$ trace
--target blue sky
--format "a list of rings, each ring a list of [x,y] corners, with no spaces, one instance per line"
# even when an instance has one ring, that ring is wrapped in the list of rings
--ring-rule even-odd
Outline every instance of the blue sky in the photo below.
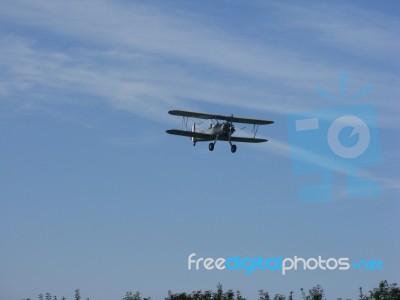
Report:
[[[74,290],[80,287],[83,297],[94,299],[121,299],[127,290],[140,290],[143,295],[159,299],[170,289],[175,292],[214,288],[219,281],[227,288],[239,289],[248,299],[255,299],[258,289],[287,294],[293,289],[298,298],[300,287],[310,288],[320,282],[330,299],[356,297],[359,285],[369,290],[382,279],[399,282],[399,165],[399,107],[396,103],[399,92],[399,4],[395,1],[338,1],[334,3],[299,1],[27,1],[2,1],[0,13],[0,240],[0,296],[5,299],[33,298],[42,291],[71,298]],[[355,103],[350,99],[369,84],[373,88],[357,103],[375,105],[382,161],[361,171],[360,176],[378,182],[381,188],[379,197],[351,198],[346,193],[346,171],[334,172],[333,200],[328,202],[302,202],[298,200],[298,189],[311,178],[292,173],[291,150],[301,151],[302,158],[330,170],[334,169],[328,159],[315,154],[314,149],[298,149],[289,143],[287,118],[294,113],[329,109]],[[248,276],[241,272],[187,271],[187,257],[192,251],[203,257],[258,256],[349,257],[353,259],[382,259],[384,271],[297,271],[284,276],[273,272],[256,272]],[[239,144],[237,153],[231,154],[227,144],[217,143],[213,154],[201,142],[194,148],[187,139],[166,135],[165,129],[180,128],[181,119],[168,115],[167,110],[176,108],[274,120],[275,124],[260,128],[259,134],[270,141],[259,145]],[[321,87],[338,102],[328,101],[316,91]]]

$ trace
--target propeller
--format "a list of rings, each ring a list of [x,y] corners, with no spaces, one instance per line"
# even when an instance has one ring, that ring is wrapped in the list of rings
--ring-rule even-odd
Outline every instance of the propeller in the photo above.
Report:
[[[229,130],[229,134],[231,135],[235,130],[234,124],[232,122],[233,118],[233,114],[231,114],[231,118],[229,122],[229,127],[230,125]]]

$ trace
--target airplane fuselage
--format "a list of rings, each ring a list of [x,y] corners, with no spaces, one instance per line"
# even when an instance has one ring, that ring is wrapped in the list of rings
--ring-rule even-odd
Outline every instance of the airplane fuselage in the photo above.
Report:
[[[224,137],[229,138],[229,137],[235,130],[234,126],[228,122],[223,123],[211,124],[210,127],[200,132],[211,135],[221,138]],[[215,139],[211,139],[193,138],[193,142],[200,141],[208,141],[213,140]],[[192,131],[196,131],[196,127],[192,128]]]

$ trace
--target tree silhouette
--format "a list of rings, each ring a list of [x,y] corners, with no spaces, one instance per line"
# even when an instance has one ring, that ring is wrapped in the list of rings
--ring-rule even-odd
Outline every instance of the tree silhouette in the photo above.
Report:
[[[168,293],[168,297],[165,298],[165,300],[191,300],[191,297],[185,293],[181,293],[173,294],[171,290],[169,290]]]
[[[236,291],[236,293],[231,289],[225,292],[224,292],[222,284],[218,284],[216,292],[208,291],[194,291],[190,294],[184,293],[175,293],[175,294],[168,290],[168,297],[165,298],[165,300],[246,300],[246,298],[242,297],[240,291]]]
[[[236,300],[246,300],[246,298],[242,297],[240,291],[236,291]]]
[[[214,293],[213,298],[215,300],[223,300],[223,288],[221,284],[219,283],[217,286],[217,291]]]
[[[264,290],[259,290],[259,298],[257,299],[262,300],[270,300],[270,297],[268,292],[266,290],[264,293]]]
[[[191,293],[173,293],[169,289],[168,296],[163,299],[165,300],[246,300],[237,289],[236,293],[231,289],[224,291],[222,284],[218,283],[215,291],[209,290],[204,291],[198,290]],[[369,295],[364,294],[361,286],[359,289],[359,293],[358,300],[400,300],[400,288],[397,283],[388,284],[387,280],[382,280],[377,287],[369,291]],[[326,300],[324,291],[321,285],[318,284],[307,292],[302,288],[300,289],[301,293],[301,298],[304,300]],[[288,296],[277,294],[272,299],[267,291],[259,290],[259,295],[258,300],[294,300],[293,297],[294,294],[292,290]],[[125,295],[121,300],[153,300],[149,297],[145,298],[141,297],[140,292],[133,293],[130,291],[125,293]],[[57,300],[57,296],[52,296],[48,291],[44,296],[41,292],[37,297],[38,300]],[[74,300],[81,300],[80,289],[76,289]],[[63,295],[62,300],[68,300]],[[25,298],[24,300],[31,300],[31,298]]]
[[[397,285],[396,283],[390,284],[390,286],[386,280],[380,282],[378,288],[374,288],[370,293],[370,299],[379,300],[399,300],[400,298],[400,289]]]
[[[358,300],[369,300],[369,297],[363,294],[363,290],[361,286],[359,289],[359,296]]]
[[[81,298],[80,294],[80,290],[78,289],[76,289],[75,292],[75,300],[80,300]]]
[[[303,288],[301,288],[302,296],[303,300],[324,300],[325,293],[321,285],[317,284],[318,285],[309,290],[309,294],[307,296]]]
[[[289,293],[288,300],[293,300],[293,296],[294,292],[292,291]]]
[[[141,300],[141,297],[139,292],[137,292],[134,294],[130,291],[126,293],[124,298],[122,299],[125,300]]]

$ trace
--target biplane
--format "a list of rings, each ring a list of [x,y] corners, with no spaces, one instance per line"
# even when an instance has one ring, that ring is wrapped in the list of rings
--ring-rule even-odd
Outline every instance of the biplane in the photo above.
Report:
[[[235,153],[238,147],[232,142],[255,143],[267,142],[267,139],[260,138],[256,138],[259,125],[265,125],[274,123],[273,121],[236,117],[232,116],[219,115],[195,112],[179,110],[170,110],[169,114],[182,117],[182,126],[184,130],[180,130],[174,129],[165,131],[168,133],[174,135],[190,137],[194,147],[197,142],[209,142],[209,150],[212,152],[217,141],[225,141],[229,142],[231,148],[231,152]],[[248,124],[253,125],[252,132],[252,137],[240,137],[232,136],[235,131],[234,123]],[[188,130],[188,124],[189,118],[211,120],[211,124],[208,128],[198,129],[203,122],[198,123],[194,122],[190,130]]]

